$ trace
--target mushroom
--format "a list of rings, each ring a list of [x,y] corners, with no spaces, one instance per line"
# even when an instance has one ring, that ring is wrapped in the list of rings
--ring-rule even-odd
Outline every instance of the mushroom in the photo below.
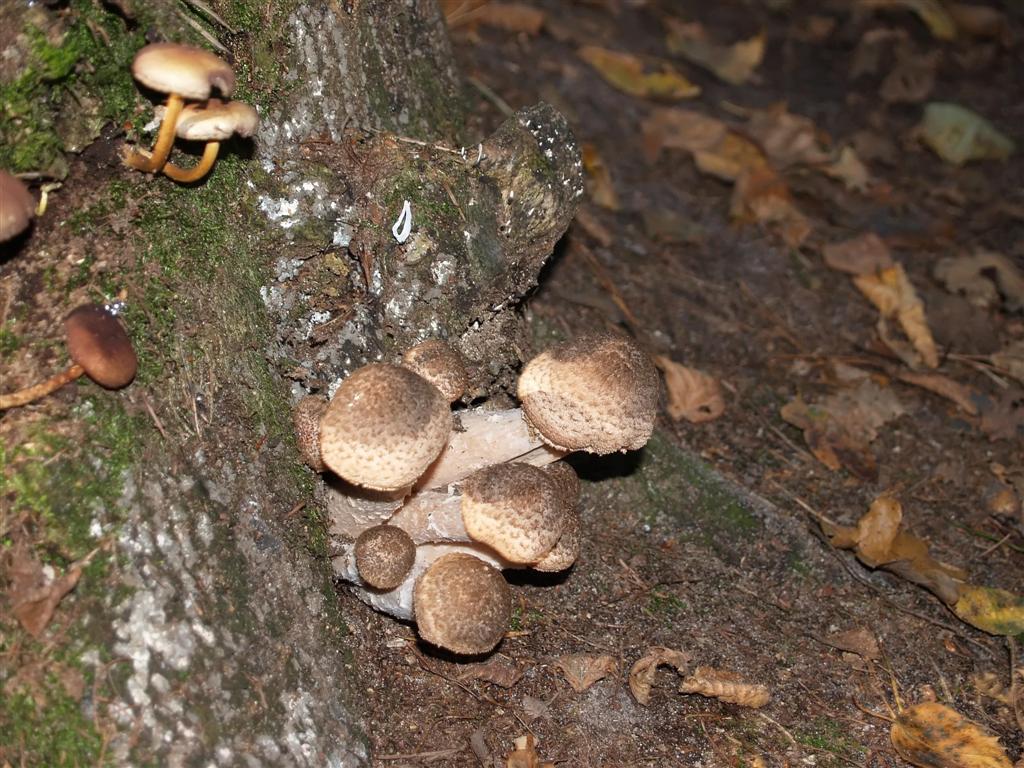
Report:
[[[65,329],[68,352],[73,364],[64,371],[36,385],[5,395],[0,395],[0,410],[27,404],[56,390],[85,373],[95,382],[108,389],[122,388],[133,380],[137,369],[137,359],[130,340],[118,319],[101,305],[87,304],[74,309],[65,319]]]
[[[428,642],[459,654],[481,654],[491,650],[499,643],[507,629],[511,615],[511,593],[500,571],[473,555],[458,552],[445,555],[434,562],[416,582],[414,593],[414,612],[420,636]]]
[[[416,547],[409,535],[401,529],[390,525],[378,525],[367,529],[357,538],[354,547],[355,565],[361,580],[373,588],[384,590],[391,590],[399,586],[411,570],[415,559]]]
[[[296,442],[299,453],[305,463],[316,472],[323,472],[325,468],[320,453],[320,421],[327,407],[328,403],[323,397],[309,395],[302,398],[296,405],[292,414],[296,437]]]
[[[452,418],[448,404],[436,388],[420,376],[400,366],[378,363],[361,367],[342,382],[322,417],[320,425],[320,454],[325,465],[343,479],[353,484],[377,491],[397,491],[412,485],[443,449],[451,432]]]
[[[192,169],[183,169],[168,161],[163,167],[163,172],[175,181],[189,183],[200,180],[211,170],[219,152],[220,143],[235,134],[247,138],[253,134],[258,124],[258,114],[249,104],[237,101],[225,102],[212,98],[203,105],[191,105],[184,107],[177,123],[176,134],[179,138],[206,142],[201,160]]]
[[[460,428],[454,431],[442,455],[416,483],[416,492],[442,487],[458,481],[480,467],[513,460],[541,466],[557,460],[570,451],[579,450],[600,454],[639,449],[650,438],[657,412],[659,381],[653,362],[634,340],[616,333],[591,333],[556,347],[529,361],[520,377],[517,392],[523,408],[495,412],[477,408],[459,415]]]
[[[35,208],[35,202],[25,185],[18,178],[0,169],[0,242],[10,239],[25,230],[28,226],[33,216]]]
[[[567,463],[560,461],[545,467],[558,495],[559,501],[563,508],[564,520],[562,533],[555,545],[546,555],[532,565],[535,570],[546,572],[554,572],[563,571],[575,563],[579,555],[582,533],[579,507],[580,481],[574,469]]]
[[[194,47],[165,42],[148,45],[138,51],[130,67],[134,78],[147,87],[168,95],[162,123],[152,152],[145,152],[125,148],[124,163],[137,170],[153,173],[163,169],[174,141],[177,122],[184,106],[184,99],[206,101],[214,87],[223,95],[230,96],[235,84],[235,75],[226,62],[208,51]]]
[[[405,352],[402,359],[402,365],[417,373],[435,386],[450,403],[454,403],[464,395],[468,387],[468,377],[462,356],[448,343],[439,339],[429,339],[414,346]]]

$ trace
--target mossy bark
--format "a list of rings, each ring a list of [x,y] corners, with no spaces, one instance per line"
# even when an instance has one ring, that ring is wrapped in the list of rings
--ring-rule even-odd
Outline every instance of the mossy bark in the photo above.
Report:
[[[362,765],[368,760],[353,692],[358,689],[330,579],[325,529],[310,473],[300,466],[289,427],[289,404],[307,391],[328,391],[352,368],[431,334],[453,339],[472,359],[477,394],[509,386],[523,336],[511,308],[529,287],[573,215],[582,180],[577,148],[562,117],[545,105],[516,114],[490,138],[469,136],[464,126],[465,100],[434,1],[348,0],[330,4],[211,2],[216,18],[188,4],[72,1],[62,9],[3,4],[0,83],[5,97],[0,163],[45,177],[65,177],[64,198],[84,201],[58,221],[46,217],[4,253],[0,275],[17,309],[3,328],[13,345],[8,362],[59,332],[59,319],[75,300],[128,290],[127,325],[140,350],[140,378],[121,394],[97,393],[80,383],[47,411],[2,416],[4,499],[59,542],[46,544],[68,562],[102,545],[104,567],[86,576],[64,605],[78,609],[65,635],[94,691],[70,702],[84,714],[63,728],[95,727],[82,759],[119,764],[189,764]],[[209,47],[211,38],[222,44],[240,75],[239,96],[259,104],[264,124],[253,147],[233,143],[208,180],[191,188],[130,172],[118,162],[121,140],[144,141],[152,107],[125,74],[132,53],[148,40],[171,39]],[[53,494],[39,466],[81,468],[81,493]],[[0,758],[57,764],[55,740],[38,740]],[[30,716],[0,707],[0,727],[22,717],[17,733],[43,733],[44,710]],[[81,422],[61,444],[32,439],[67,418]],[[400,243],[391,227],[406,200],[414,216],[410,236]],[[86,252],[75,269],[66,268],[59,251],[69,237]],[[70,101],[83,110],[69,120]]]

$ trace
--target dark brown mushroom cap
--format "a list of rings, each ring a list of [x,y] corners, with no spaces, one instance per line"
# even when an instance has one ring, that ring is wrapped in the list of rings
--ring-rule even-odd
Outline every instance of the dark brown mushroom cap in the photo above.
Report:
[[[409,534],[400,528],[388,525],[377,525],[364,530],[356,540],[354,548],[356,567],[360,578],[371,587],[384,590],[390,590],[399,586],[412,568],[416,554],[416,547]]]
[[[460,353],[445,341],[438,339],[429,339],[414,346],[405,352],[402,359],[402,365],[417,373],[435,386],[451,404],[463,396],[468,387],[468,377],[464,361]]]
[[[356,371],[342,382],[321,420],[320,429],[320,454],[325,465],[348,482],[375,490],[394,491],[411,485],[437,457],[446,444],[451,431],[452,419],[449,405],[434,386],[408,369],[390,364],[370,364]]]
[[[222,95],[230,96],[235,84],[235,76],[229,65],[220,58],[206,50],[189,46],[166,42],[147,45],[136,53],[131,66],[132,75],[145,86],[163,93],[174,93],[188,99],[205,100],[210,96],[212,88],[217,88]]]
[[[109,389],[116,389],[126,386],[134,379],[137,369],[137,358],[130,339],[118,319],[103,307],[95,304],[80,305],[65,318],[65,328],[68,352],[74,363],[78,364],[93,381]]]
[[[581,521],[579,507],[580,482],[575,470],[564,461],[557,461],[544,469],[554,484],[564,511],[564,523],[562,533],[554,547],[543,557],[532,565],[535,570],[546,572],[555,572],[564,570],[573,564],[578,557],[581,544]]]
[[[417,581],[414,593],[414,614],[421,637],[428,642],[459,654],[477,654],[489,652],[500,642],[508,626],[511,615],[511,593],[500,571],[476,557],[463,553],[446,554],[430,565]]]
[[[35,208],[35,201],[26,187],[19,179],[0,169],[0,242],[13,237],[26,229],[34,214]]]
[[[565,520],[565,506],[555,484],[542,468],[523,463],[507,463],[486,467],[471,474],[461,485],[461,510],[464,526],[471,539],[490,546],[504,558],[514,563],[533,563],[549,552],[561,536]]]
[[[322,397],[311,395],[307,395],[300,400],[293,410],[293,422],[295,429],[297,447],[304,462],[316,472],[323,472],[325,468],[320,455],[320,420],[327,407],[327,401]]]
[[[630,338],[614,333],[591,333],[553,348],[534,358],[525,368],[518,382],[518,396],[528,421],[550,445],[563,450],[582,450],[599,454],[638,449],[650,438],[657,412],[659,381],[656,369],[649,355]]]

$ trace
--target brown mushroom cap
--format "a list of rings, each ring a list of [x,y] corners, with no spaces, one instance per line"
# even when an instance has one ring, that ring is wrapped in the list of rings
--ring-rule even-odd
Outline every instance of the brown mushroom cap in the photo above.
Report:
[[[119,320],[102,306],[87,303],[73,310],[64,320],[68,351],[71,358],[93,381],[109,389],[117,389],[125,386],[134,379],[137,369],[137,358],[131,342]]]
[[[320,454],[325,465],[346,481],[375,490],[394,491],[411,485],[437,457],[446,444],[451,430],[452,418],[449,406],[438,390],[423,378],[403,367],[387,364],[370,364],[356,371],[341,384],[323,416],[320,426]]]
[[[316,472],[323,472],[325,468],[320,455],[320,421],[327,407],[327,401],[322,397],[311,395],[307,395],[298,402],[293,411],[293,422],[295,429],[297,447],[304,462]]]
[[[646,443],[652,433],[657,410],[659,383],[657,372],[651,358],[631,338],[611,333],[591,333],[551,349],[534,358],[525,368],[518,382],[518,396],[528,421],[550,445],[563,450],[582,450],[599,454],[638,449]]]
[[[0,242],[9,239],[26,229],[34,214],[35,208],[35,201],[24,184],[18,179],[5,171],[0,170]]]
[[[255,109],[246,103],[238,101],[224,102],[218,99],[210,99],[204,104],[192,104],[184,107],[176,125],[176,135],[181,139],[203,141],[224,141],[236,133],[243,137],[250,137],[257,127],[259,118]]]
[[[452,553],[442,557],[429,566],[416,583],[414,594],[414,613],[420,635],[425,641],[460,654],[476,654],[489,652],[498,644],[507,628],[511,615],[511,593],[500,571],[471,555],[463,553]]]
[[[451,404],[463,396],[468,387],[468,377],[463,359],[460,353],[445,341],[438,339],[429,339],[414,346],[405,352],[402,359],[402,365],[412,370],[434,385]]]
[[[532,565],[538,571],[551,572],[562,571],[572,565],[578,557],[581,543],[581,521],[578,502],[580,489],[579,479],[574,469],[564,461],[558,461],[546,467],[545,471],[553,482],[556,488],[560,502],[563,506],[565,519],[562,533],[554,547],[543,557]]]
[[[187,99],[204,100],[209,97],[212,88],[217,88],[222,95],[230,96],[235,84],[235,76],[229,65],[217,56],[203,49],[166,42],[147,45],[136,53],[131,68],[133,76],[145,86],[163,93],[175,93]]]
[[[371,587],[384,590],[390,590],[399,586],[412,568],[416,554],[416,547],[410,536],[402,529],[395,526],[378,525],[366,529],[356,540],[354,547],[355,563],[360,578]]]
[[[563,532],[565,508],[556,486],[543,469],[524,463],[497,464],[477,471],[461,483],[461,510],[464,526],[470,538],[491,547],[506,559],[514,563],[533,563],[550,551]]]

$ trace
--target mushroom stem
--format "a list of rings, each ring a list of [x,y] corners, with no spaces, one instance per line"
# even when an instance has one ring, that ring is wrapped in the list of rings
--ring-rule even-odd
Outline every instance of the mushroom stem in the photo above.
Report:
[[[137,170],[150,173],[154,173],[160,170],[165,165],[176,135],[176,124],[184,104],[184,99],[176,93],[171,93],[168,97],[163,120],[156,141],[151,152],[148,156],[140,151],[126,149],[124,160],[125,164]]]
[[[65,370],[35,385],[4,395],[0,395],[0,411],[28,404],[53,392],[81,376],[85,372],[81,365],[73,364]]]
[[[212,168],[218,156],[220,141],[208,141],[205,146],[203,154],[197,165],[191,168],[182,168],[169,161],[162,168],[163,173],[172,179],[180,183],[191,183],[200,180],[206,176]]]
[[[512,461],[544,466],[565,456],[567,452],[546,445],[535,431],[528,426],[520,408],[501,411],[474,409],[457,414],[462,427],[453,430],[447,445],[438,458],[419,479],[415,486],[416,492],[441,488],[458,481],[484,467]]]

